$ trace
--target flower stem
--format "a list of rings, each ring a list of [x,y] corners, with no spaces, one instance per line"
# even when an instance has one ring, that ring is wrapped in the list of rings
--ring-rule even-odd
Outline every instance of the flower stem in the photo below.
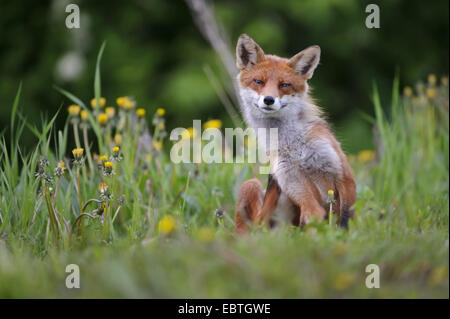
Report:
[[[94,171],[94,167],[90,149],[88,138],[87,126],[85,125],[83,129],[83,135],[86,152],[89,166],[92,175],[93,177]]]

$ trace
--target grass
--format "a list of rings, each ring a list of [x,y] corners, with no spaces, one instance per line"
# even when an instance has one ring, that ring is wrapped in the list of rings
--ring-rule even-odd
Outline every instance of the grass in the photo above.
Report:
[[[372,92],[376,117],[368,119],[374,123],[377,150],[349,156],[359,186],[355,220],[351,221],[347,231],[328,223],[310,224],[303,229],[286,226],[271,230],[256,227],[248,236],[236,237],[232,220],[236,193],[242,181],[257,175],[257,166],[246,164],[173,164],[168,156],[163,110],[158,110],[151,119],[137,116],[133,99],[121,99],[115,115],[102,126],[97,120],[103,109],[89,107],[74,95],[59,88],[55,88],[87,113],[73,110],[63,129],[56,131],[53,122],[62,112],[42,124],[41,130],[29,125],[19,110],[21,86],[14,101],[11,122],[12,139],[8,143],[2,138],[0,145],[0,298],[90,297],[161,298],[406,298],[448,298],[449,218],[448,190],[449,154],[448,81],[439,86],[431,78],[427,84],[419,83],[415,93],[405,89],[405,95],[399,95],[398,81],[394,81],[391,108],[383,107],[376,89]],[[65,284],[67,264],[76,264],[80,266],[81,289],[67,289]],[[381,275],[379,289],[366,289],[366,266],[370,264],[378,264]],[[26,127],[36,135],[36,149],[25,155],[20,148],[20,135]],[[101,49],[96,70],[94,106],[101,103],[100,70]],[[78,146],[84,149],[79,165],[74,163],[71,151]],[[112,164],[113,175],[109,175],[104,161],[98,156],[104,153]],[[79,134],[77,145],[69,145],[70,133]],[[103,182],[109,188],[100,194],[99,185]],[[120,143],[119,155],[111,149]]]

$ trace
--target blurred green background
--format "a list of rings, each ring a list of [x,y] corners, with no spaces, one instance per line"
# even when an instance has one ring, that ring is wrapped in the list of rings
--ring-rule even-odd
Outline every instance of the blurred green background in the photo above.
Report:
[[[0,70],[2,78],[0,82],[0,132],[8,126],[12,104],[19,82],[24,81],[20,109],[30,122],[38,124],[42,116],[50,116],[62,105],[64,113],[69,102],[51,87],[57,85],[73,93],[86,102],[92,99],[95,62],[101,43],[106,40],[106,47],[101,65],[102,95],[106,97],[108,105],[114,105],[118,96],[129,95],[135,97],[139,106],[147,109],[149,119],[157,106],[167,109],[167,126],[169,130],[177,126],[190,127],[193,119],[221,118],[226,126],[231,126],[232,122],[204,71],[204,66],[209,65],[226,86],[224,69],[219,58],[198,30],[186,2],[156,0],[66,1],[62,0],[46,1],[2,1],[0,13]],[[237,37],[242,33],[248,33],[261,45],[265,52],[288,57],[310,45],[317,44],[323,49],[321,63],[310,82],[318,102],[325,110],[346,151],[353,152],[372,147],[371,126],[360,113],[373,114],[370,97],[373,81],[377,82],[382,97],[389,99],[393,79],[398,69],[401,85],[412,85],[432,72],[438,76],[449,73],[449,48],[448,1],[416,1],[298,0],[277,1],[273,0],[245,1],[213,1],[216,18],[226,31],[233,51]],[[67,29],[65,6],[70,3],[78,3],[81,13],[81,29]],[[367,29],[365,7],[370,3],[379,4],[381,13],[381,29]],[[29,132],[21,142],[30,148],[36,141]],[[66,116],[59,116],[57,125],[62,128]]]

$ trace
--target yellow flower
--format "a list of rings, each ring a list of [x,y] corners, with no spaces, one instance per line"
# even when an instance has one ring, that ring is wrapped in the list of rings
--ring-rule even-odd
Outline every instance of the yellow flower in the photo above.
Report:
[[[198,230],[197,235],[198,239],[203,242],[211,242],[214,238],[215,234],[213,230],[211,228],[207,227],[203,227]]]
[[[106,99],[104,97],[100,97],[99,100],[100,107],[102,108],[104,107],[106,103]],[[94,99],[91,99],[90,104],[91,102],[91,107],[93,108],[97,108],[98,105],[97,104],[96,98],[92,98]]]
[[[184,140],[194,138],[196,135],[196,130],[194,128],[190,127],[191,128],[188,128],[184,131],[183,132],[181,137],[183,141]]]
[[[118,146],[120,146],[122,143],[122,135],[117,133],[116,135],[115,133],[114,140],[115,144]]]
[[[83,121],[87,121],[88,119],[88,114],[86,110],[82,110],[80,114],[81,118]]]
[[[98,188],[99,192],[103,194],[104,193],[108,190],[108,187],[106,183],[102,182],[101,182]]]
[[[115,115],[115,108],[111,106],[110,107],[106,107],[105,110],[106,115],[107,113],[108,118],[113,118]]]
[[[103,163],[103,171],[104,175],[109,176],[113,175],[113,164],[111,162],[107,161]]]
[[[163,122],[159,122],[157,126],[159,130],[163,131],[164,129],[165,131],[165,123]]]
[[[119,107],[124,109],[125,110],[129,110],[133,108],[134,108],[135,104],[134,101],[127,96],[123,97],[121,97],[117,98],[116,102]]]
[[[436,89],[432,88],[427,88],[426,90],[426,94],[429,99],[433,99],[436,95]]]
[[[116,147],[113,147],[112,152],[114,156],[117,156],[119,154],[120,148],[118,146],[114,146]]]
[[[161,150],[163,145],[162,141],[153,141],[153,145],[155,149],[159,151],[160,150]]]
[[[73,104],[75,105],[70,105],[68,108],[68,112],[70,116],[78,116],[80,112],[81,107],[78,105],[77,105]]]
[[[144,117],[146,113],[146,110],[142,108],[138,108],[136,111],[137,116],[140,117]]]
[[[158,108],[156,111],[157,115],[162,116],[166,115],[165,114],[165,109],[163,108]]]
[[[75,159],[78,160],[82,158],[84,151],[84,149],[82,148],[76,148],[72,150],[72,153]]]
[[[441,84],[444,86],[448,86],[448,77],[444,76],[442,76],[441,79]]]
[[[153,161],[152,160],[152,155],[151,154],[147,154],[146,156],[146,160],[149,162]]]
[[[108,115],[105,113],[101,113],[99,114],[97,119],[99,124],[104,126],[105,125],[108,123]]]
[[[371,161],[375,158],[375,152],[371,150],[363,150],[358,153],[358,161],[362,163],[365,163]]]
[[[413,95],[413,91],[411,87],[409,86],[405,86],[403,92],[403,94],[407,97],[411,97]]]
[[[348,289],[353,283],[354,281],[354,276],[348,273],[341,273],[336,276],[334,281],[333,284],[334,289],[340,291]]]
[[[330,189],[329,191],[328,189],[328,202],[330,203],[334,202],[334,190]]]
[[[212,128],[221,129],[222,125],[222,121],[218,119],[214,119],[216,120],[211,120],[204,123],[203,126],[204,129]]]
[[[341,242],[338,242],[335,247],[334,246],[333,252],[335,255],[340,256],[346,253],[347,252],[347,248],[345,244]]]
[[[64,161],[63,162],[62,160],[58,162],[57,167],[59,168],[64,172],[66,169]]]
[[[107,162],[108,160],[108,159],[107,155],[101,155],[99,158],[99,160],[103,163]]]
[[[432,286],[436,286],[444,282],[448,277],[447,273],[447,269],[445,266],[442,266],[435,268],[431,273],[428,279],[428,285]]]
[[[434,86],[436,84],[437,80],[436,76],[433,74],[429,74],[428,77],[428,83],[432,86]]]
[[[158,231],[163,234],[169,234],[174,231],[174,230],[176,226],[176,221],[174,217],[170,215],[166,215],[159,221],[158,226]]]

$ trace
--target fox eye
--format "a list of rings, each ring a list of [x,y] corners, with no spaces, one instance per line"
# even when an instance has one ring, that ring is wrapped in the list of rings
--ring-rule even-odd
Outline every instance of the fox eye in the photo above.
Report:
[[[284,88],[289,87],[292,85],[289,83],[282,83],[281,82],[280,87]]]
[[[259,85],[264,85],[264,82],[260,80],[256,79],[254,79],[254,82]]]

